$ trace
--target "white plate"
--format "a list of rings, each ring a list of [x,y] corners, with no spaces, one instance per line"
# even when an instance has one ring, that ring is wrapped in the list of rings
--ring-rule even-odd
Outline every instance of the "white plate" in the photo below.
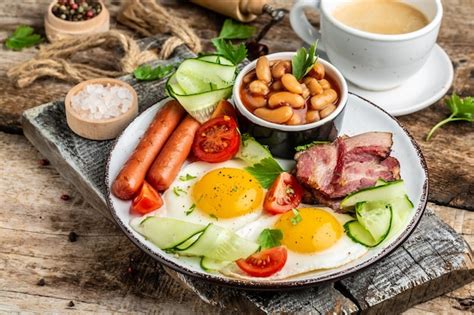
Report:
[[[399,116],[409,114],[423,109],[433,104],[443,97],[451,86],[453,79],[453,67],[448,55],[437,43],[423,68],[399,87],[385,91],[371,91],[363,89],[354,85],[348,81],[349,91],[361,96],[375,103],[394,116]]]
[[[106,184],[108,188],[108,203],[112,215],[127,236],[140,248],[162,263],[179,272],[222,284],[245,288],[276,290],[314,285],[324,281],[333,280],[361,269],[374,263],[398,247],[408,236],[416,226],[425,208],[428,190],[427,171],[424,159],[419,148],[413,139],[403,127],[391,116],[373,104],[355,95],[350,95],[343,118],[342,129],[339,134],[355,135],[361,133],[371,131],[387,131],[393,133],[394,144],[392,154],[400,161],[402,177],[405,181],[408,194],[415,206],[407,227],[402,231],[376,248],[370,249],[368,253],[360,258],[348,264],[338,268],[311,272],[287,279],[275,281],[255,280],[238,280],[218,274],[210,274],[201,269],[199,265],[199,260],[190,258],[184,259],[179,259],[162,251],[131,228],[129,223],[133,216],[129,213],[130,201],[123,201],[110,194],[110,188],[112,183],[123,165],[131,154],[159,108],[163,105],[164,100],[144,112],[134,120],[117,140],[110,154],[106,172]]]

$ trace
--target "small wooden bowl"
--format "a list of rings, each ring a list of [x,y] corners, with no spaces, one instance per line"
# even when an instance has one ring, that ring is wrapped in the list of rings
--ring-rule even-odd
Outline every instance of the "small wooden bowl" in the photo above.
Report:
[[[105,32],[110,29],[110,15],[102,0],[99,1],[102,7],[101,12],[96,16],[88,20],[82,21],[65,21],[55,16],[52,12],[52,8],[57,1],[52,1],[48,8],[48,10],[45,15],[44,24],[46,36],[50,42],[54,42],[56,40],[63,39],[72,36],[91,34]]]
[[[73,132],[85,138],[93,140],[107,140],[112,139],[118,136],[138,114],[138,98],[136,93],[132,86],[120,80],[107,78],[100,78],[98,79],[93,79],[81,82],[69,90],[65,99],[65,108],[67,123]],[[127,88],[132,95],[132,103],[130,109],[125,113],[117,117],[103,120],[91,120],[80,117],[76,111],[72,107],[71,103],[72,97],[81,91],[88,84],[116,85]]]

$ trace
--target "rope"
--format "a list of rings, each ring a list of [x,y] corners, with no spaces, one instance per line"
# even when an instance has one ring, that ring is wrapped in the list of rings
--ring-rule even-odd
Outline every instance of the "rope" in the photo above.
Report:
[[[150,51],[141,51],[138,45],[132,38],[121,32],[113,30],[107,32],[62,39],[50,44],[41,46],[36,57],[21,64],[16,65],[9,69],[7,76],[20,88],[30,86],[35,80],[45,77],[50,77],[75,83],[94,78],[103,77],[116,77],[130,73],[139,65],[157,58],[166,59],[171,55],[176,47],[185,44],[196,53],[201,50],[201,41],[184,20],[171,15],[161,6],[156,4],[154,0],[128,0],[123,7],[117,18],[119,22],[133,29],[144,36],[150,36],[160,33],[168,33],[172,35],[164,42],[157,56],[156,54]],[[118,65],[116,70],[107,70],[94,65],[94,57],[90,57],[87,63],[73,62],[73,57],[78,53],[100,48],[110,50],[111,63]],[[124,52],[121,57],[117,56],[117,50]]]
[[[159,33],[169,33],[173,36],[164,42],[158,56],[161,59],[167,59],[178,45],[185,44],[196,53],[201,52],[201,45],[200,40],[194,32],[184,20],[169,14],[162,6],[156,4],[154,0],[127,0],[117,18],[119,22],[133,29],[144,36],[150,36]]]
[[[141,64],[157,58],[156,54],[150,51],[141,51],[136,42],[128,36],[116,30],[112,31],[77,37],[71,37],[56,41],[48,45],[42,45],[36,57],[30,60],[9,69],[7,75],[20,88],[27,87],[36,80],[43,77],[52,77],[58,79],[77,83],[88,79],[102,77],[117,77],[131,72]],[[70,60],[76,53],[87,51],[98,47],[110,49],[110,58],[114,58],[113,64],[118,64],[118,70],[113,71],[102,69],[92,65],[74,62]],[[117,48],[124,52],[121,58],[117,56]],[[93,62],[95,58],[92,57],[88,59]]]

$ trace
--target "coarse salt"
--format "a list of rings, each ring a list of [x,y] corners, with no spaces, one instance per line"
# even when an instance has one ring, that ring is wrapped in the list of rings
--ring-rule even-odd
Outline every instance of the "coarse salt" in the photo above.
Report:
[[[130,108],[132,104],[132,95],[127,88],[120,86],[108,84],[105,86],[101,84],[89,84],[77,94],[72,97],[71,101],[71,105],[74,111],[83,119],[96,120],[104,120],[117,117],[127,112]]]

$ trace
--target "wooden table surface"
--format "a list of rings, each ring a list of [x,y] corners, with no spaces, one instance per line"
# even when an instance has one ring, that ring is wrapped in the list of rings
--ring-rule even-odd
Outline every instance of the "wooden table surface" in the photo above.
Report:
[[[21,134],[19,118],[23,110],[63,96],[71,85],[66,83],[44,80],[20,91],[8,82],[4,72],[13,64],[31,58],[37,51],[33,48],[18,52],[5,51],[2,46],[0,53],[0,203],[0,312],[34,311],[39,312],[62,312],[66,311],[134,313],[151,312],[182,313],[186,312],[207,313],[228,313],[233,311],[223,310],[207,305],[166,276],[141,271],[156,263],[132,245],[119,229],[92,209],[82,197],[50,166],[45,164],[40,155]],[[472,123],[461,123],[449,125],[440,130],[429,143],[423,140],[432,125],[447,115],[448,111],[441,101],[429,108],[400,119],[418,141],[428,162],[430,177],[430,205],[443,220],[464,236],[470,247],[474,245],[474,141],[474,128]],[[451,90],[463,96],[474,95],[474,0],[451,0],[444,2],[445,14],[438,42],[449,54],[455,68],[455,79]],[[25,24],[42,28],[42,17],[49,1],[45,0],[10,1],[0,0],[0,41],[18,25]],[[408,310],[407,314],[442,313],[474,312],[474,285],[471,283],[457,290]],[[184,2],[166,1],[165,5],[177,15],[186,18],[202,39],[206,49],[210,49],[209,39],[215,36],[224,18]],[[298,49],[303,43],[292,31],[286,18],[282,23],[272,29],[264,41],[272,52]],[[107,4],[113,15],[118,9],[118,0]],[[289,7],[292,3],[280,0],[275,5]],[[317,15],[310,14],[311,20],[317,24]],[[253,24],[259,28],[267,18]]]

